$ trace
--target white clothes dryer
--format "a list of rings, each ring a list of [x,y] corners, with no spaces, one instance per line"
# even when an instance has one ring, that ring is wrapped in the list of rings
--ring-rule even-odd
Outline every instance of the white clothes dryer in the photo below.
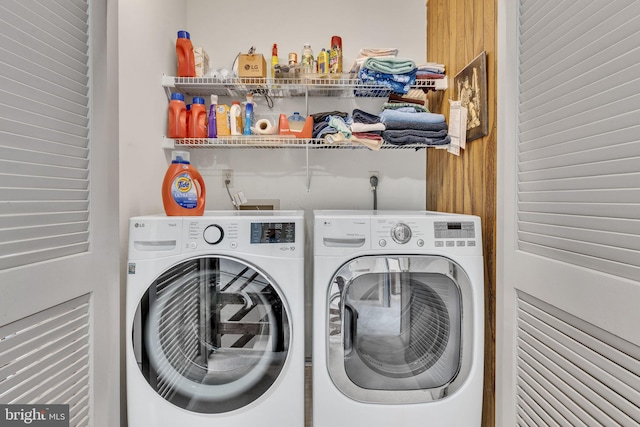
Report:
[[[147,216],[131,218],[126,301],[126,350],[128,427],[218,426],[233,427],[258,425],[267,427],[302,426],[304,421],[304,223],[302,211],[209,211],[200,217]]]
[[[481,422],[484,340],[484,275],[480,218],[479,217],[422,211],[314,211],[313,394],[313,426],[393,427],[479,427]]]

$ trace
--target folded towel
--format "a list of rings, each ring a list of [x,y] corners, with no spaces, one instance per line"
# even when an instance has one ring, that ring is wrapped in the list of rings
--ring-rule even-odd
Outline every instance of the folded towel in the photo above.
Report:
[[[400,130],[387,130],[383,132],[383,136],[399,137],[412,135],[413,136],[434,139],[444,138],[448,133],[448,129],[434,130],[428,130],[406,129]]]
[[[384,131],[386,128],[384,124],[380,123],[360,123],[354,121],[350,127],[351,127],[352,132],[356,133],[357,132],[369,132]]]
[[[392,109],[396,110],[407,107],[412,107],[414,108],[414,112],[429,112],[427,108],[422,105],[413,103],[405,102],[388,102],[383,104],[383,109]]]
[[[364,145],[372,150],[378,151],[383,144],[382,138],[359,138],[352,135],[351,137],[347,138],[342,133],[338,133],[334,135],[328,135],[325,139],[325,143],[330,144],[334,144],[338,143],[345,142],[360,144]]]
[[[431,71],[435,73],[439,73],[444,74],[445,70],[445,66],[446,65],[433,62],[426,62],[428,63],[419,64],[416,66],[420,72],[420,70]]]
[[[412,85],[415,83],[416,77],[415,70],[411,72],[403,74],[388,74],[366,68],[362,68],[358,73],[358,77],[362,80],[365,86],[368,84],[383,86],[388,88],[395,93],[405,94],[410,90]],[[360,95],[362,94],[356,89],[356,95]]]
[[[393,131],[384,131],[382,134],[383,140],[387,143],[398,146],[412,144],[420,144],[430,146],[450,145],[451,139],[448,134],[443,137],[435,138],[431,138],[416,134],[410,133],[398,134],[394,134]]]
[[[380,123],[380,118],[378,115],[369,113],[357,108],[353,110],[352,115],[353,122],[364,123],[369,124]]]
[[[390,121],[384,123],[386,130],[404,130],[409,129],[427,131],[437,131],[445,129],[445,130],[449,128],[446,122],[436,123],[426,123],[418,121]]]
[[[397,56],[399,50],[395,48],[361,48],[358,54],[362,57],[369,57],[390,56]]]
[[[380,115],[381,122],[386,124],[388,122],[406,122],[437,123],[441,123],[445,122],[445,117],[441,114],[422,112],[414,112],[400,111],[389,109],[384,109]]]
[[[413,72],[415,73],[416,69],[415,62],[409,59],[396,58],[392,57],[380,58],[372,57],[374,58],[369,58],[362,63],[362,68],[366,68],[375,71],[387,74],[403,74]]]
[[[435,73],[423,71],[418,70],[416,74],[416,78],[425,80],[428,79],[434,80],[441,79],[442,79],[446,76],[443,74]]]

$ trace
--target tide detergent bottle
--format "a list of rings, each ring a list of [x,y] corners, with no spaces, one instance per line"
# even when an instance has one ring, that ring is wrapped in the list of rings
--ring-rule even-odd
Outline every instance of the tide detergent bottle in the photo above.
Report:
[[[190,164],[189,157],[189,153],[185,151],[172,151],[172,162],[165,175],[162,188],[162,195],[165,212],[169,216],[199,216],[204,214],[206,195],[204,181],[200,173]]]

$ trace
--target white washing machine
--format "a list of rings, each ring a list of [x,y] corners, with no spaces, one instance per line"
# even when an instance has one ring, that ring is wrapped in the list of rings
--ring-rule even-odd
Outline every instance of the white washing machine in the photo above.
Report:
[[[211,211],[200,217],[145,216],[131,219],[126,304],[126,352],[128,427],[218,426],[235,427],[257,425],[268,427],[303,426],[304,419],[304,224],[302,211],[219,211]]]
[[[313,415],[313,427],[417,427],[476,427],[481,425],[483,371],[484,289],[481,225],[479,217],[431,212],[379,211],[314,211]]]

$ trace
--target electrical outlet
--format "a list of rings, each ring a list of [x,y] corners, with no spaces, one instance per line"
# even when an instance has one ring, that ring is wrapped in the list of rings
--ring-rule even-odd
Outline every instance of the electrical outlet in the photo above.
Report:
[[[233,170],[229,169],[226,169],[222,171],[222,186],[223,188],[227,187],[231,188],[234,186],[233,183]]]

